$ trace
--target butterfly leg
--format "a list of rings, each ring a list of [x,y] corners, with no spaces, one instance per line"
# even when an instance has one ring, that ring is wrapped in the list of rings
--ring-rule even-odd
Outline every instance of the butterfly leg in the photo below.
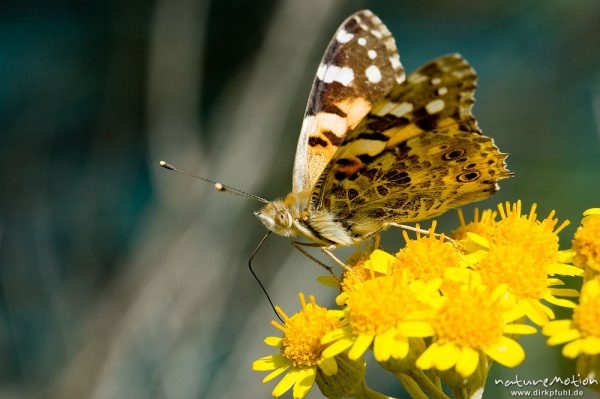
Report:
[[[375,234],[373,237],[373,246],[374,244],[373,250],[375,250],[379,249],[381,240],[381,238],[380,234]]]
[[[332,246],[328,247],[320,247],[321,250],[328,256],[344,269],[347,271],[351,271],[353,270],[349,267],[332,253],[331,251],[335,248],[335,246]]]
[[[389,222],[384,225],[384,228],[390,226],[395,227],[406,230],[416,232],[427,235],[431,234],[430,230],[423,229],[416,227],[411,226],[392,222]],[[448,241],[454,246],[458,248],[456,241],[449,237],[445,235],[444,234],[444,239]],[[435,237],[439,237],[438,238],[442,236],[442,234],[437,233],[433,233]]]
[[[303,247],[321,247],[317,244],[309,243],[305,243],[297,241],[292,241],[292,246],[298,250],[304,255],[316,263],[323,268],[333,276],[337,279],[337,277],[333,271],[332,267],[325,264],[307,252]]]

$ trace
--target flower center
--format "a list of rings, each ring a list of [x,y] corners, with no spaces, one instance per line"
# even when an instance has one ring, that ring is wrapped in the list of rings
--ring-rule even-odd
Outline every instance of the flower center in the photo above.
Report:
[[[497,342],[503,334],[503,323],[501,307],[496,302],[492,302],[489,298],[489,293],[469,291],[458,291],[447,299],[438,312],[432,324],[438,336],[438,341],[442,343],[453,342],[462,347],[469,347],[477,350],[486,348]]]
[[[579,227],[575,233],[572,245],[576,255],[574,259],[574,264],[577,266],[582,268],[587,266],[597,271],[600,271],[600,215],[592,215],[586,217],[583,222],[583,226]]]
[[[573,320],[578,330],[586,337],[591,336],[600,338],[600,293],[597,289],[592,292],[592,290],[588,289],[584,286],[581,298],[581,301],[578,306],[574,309]]]
[[[537,206],[533,204],[528,215],[522,215],[521,202],[513,204],[499,205],[501,220],[495,224],[491,238],[491,245],[487,257],[482,260],[479,266],[484,284],[492,288],[504,282],[510,288],[510,292],[520,299],[540,299],[547,289],[547,276],[551,265],[557,263],[559,258],[558,232],[569,223],[565,222],[555,229],[558,220],[552,211],[545,219],[538,221],[535,211]]]
[[[323,349],[320,343],[321,338],[326,334],[340,327],[341,324],[337,318],[328,315],[327,310],[311,302],[308,304],[303,304],[303,309],[298,313],[287,319],[286,318],[282,346],[282,352],[285,357],[290,360],[295,367],[311,367],[315,365]]]
[[[347,303],[350,324],[355,331],[369,335],[375,335],[389,330],[396,327],[399,322],[406,320],[410,313],[423,307],[417,300],[416,296],[409,288],[405,281],[399,276],[382,276],[374,279],[368,280],[356,287],[354,291],[350,292]]]
[[[449,267],[458,267],[460,264],[458,254],[456,250],[451,244],[438,239],[433,234],[416,240],[412,240],[408,241],[405,247],[396,254],[396,261],[394,269],[407,269],[409,274],[410,281],[419,280],[428,281],[435,278],[443,277],[444,271]]]
[[[487,255],[478,265],[483,283],[487,286],[492,288],[504,283],[509,287],[510,292],[520,299],[531,298],[540,299],[547,288],[547,269],[549,264],[540,260],[533,251],[530,251],[520,245],[508,245],[493,245],[490,249]]]

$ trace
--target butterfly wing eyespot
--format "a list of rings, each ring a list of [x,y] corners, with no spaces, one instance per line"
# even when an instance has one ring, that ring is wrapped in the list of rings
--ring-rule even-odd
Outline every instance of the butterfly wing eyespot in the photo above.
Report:
[[[465,153],[465,150],[461,149],[454,149],[452,150],[447,152],[442,155],[442,159],[447,161],[461,158]]]

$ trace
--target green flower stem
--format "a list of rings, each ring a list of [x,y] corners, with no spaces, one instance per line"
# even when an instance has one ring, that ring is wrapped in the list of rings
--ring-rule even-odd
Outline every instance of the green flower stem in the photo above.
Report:
[[[364,383],[363,388],[362,396],[356,396],[356,399],[395,399],[395,398],[382,394],[373,390],[369,388]]]
[[[429,398],[434,399],[449,399],[449,397],[442,391],[441,387],[441,383],[438,382],[437,384],[428,377],[423,370],[418,369],[414,369],[409,372],[410,376],[428,396]]]
[[[442,390],[442,385],[440,376],[432,369],[429,369],[424,371],[425,375],[436,385],[439,390]]]
[[[407,374],[400,373],[395,375],[404,388],[408,393],[412,399],[428,399],[428,397],[422,390],[416,382]]]
[[[454,398],[455,399],[469,399],[469,395],[467,390],[466,388],[462,388],[460,389],[454,389],[452,390]]]

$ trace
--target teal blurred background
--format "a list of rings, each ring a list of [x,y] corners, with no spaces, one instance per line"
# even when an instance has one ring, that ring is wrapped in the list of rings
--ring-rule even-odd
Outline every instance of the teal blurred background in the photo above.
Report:
[[[482,128],[509,155],[509,168],[516,173],[495,197],[477,206],[494,206],[499,201],[522,199],[526,207],[537,201],[542,217],[555,208],[560,218],[574,222],[561,236],[566,249],[583,210],[600,204],[600,3],[596,0],[477,1],[473,0],[394,1],[272,0],[245,1],[137,0],[129,1],[4,1],[0,12],[0,398],[269,398],[273,384],[261,385],[262,374],[250,371],[251,360],[271,352],[261,339],[275,332],[269,324],[274,315],[246,268],[247,259],[264,231],[251,212],[260,204],[215,192],[212,187],[158,168],[161,158],[183,168],[269,198],[285,195],[290,188],[293,154],[310,85],[323,51],[339,23],[353,11],[370,7],[393,32],[407,72],[444,53],[460,52],[480,74],[475,113]],[[332,304],[333,293],[314,282],[322,270],[294,251],[284,238],[272,238],[257,256],[255,265],[274,300],[290,313],[298,309],[297,291],[315,294],[321,304]],[[547,348],[541,335],[524,339],[528,359],[516,370],[493,368],[493,378],[571,376],[572,364],[561,359],[560,348]],[[367,381],[387,394],[401,396],[397,383],[371,364]],[[388,250],[397,250],[402,243],[399,232],[388,232],[383,242]],[[508,398],[508,390],[494,386],[490,378],[485,397]],[[457,224],[455,212],[439,219],[447,231]],[[316,388],[308,397],[320,398]]]

